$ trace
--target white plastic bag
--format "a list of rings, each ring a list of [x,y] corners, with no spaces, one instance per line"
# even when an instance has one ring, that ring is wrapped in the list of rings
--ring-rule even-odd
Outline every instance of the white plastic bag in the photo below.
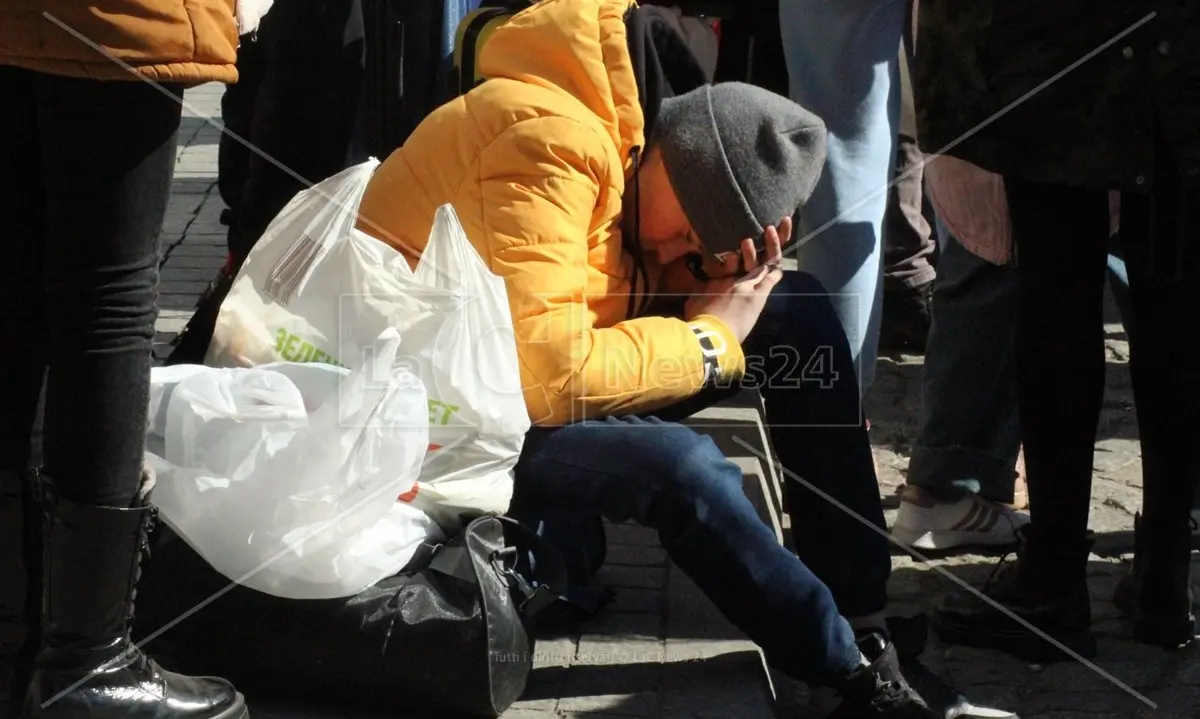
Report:
[[[413,338],[409,348],[418,350],[417,374],[426,382],[430,398],[430,451],[413,494],[405,498],[448,527],[458,527],[462,514],[504,513],[511,502],[514,470],[530,423],[522,391],[514,331],[504,280],[491,273],[471,245],[451,205],[443,205],[437,212],[429,241],[413,277],[423,287],[436,288],[457,298],[454,313],[445,319],[433,340]]]
[[[221,308],[206,365],[247,367],[277,361],[330,363],[355,370],[375,354],[374,344],[383,328],[396,328],[404,342],[405,363],[424,383],[429,395],[430,453],[417,483],[401,497],[451,529],[460,526],[460,514],[505,513],[512,496],[512,473],[530,424],[523,397],[511,316],[503,280],[489,272],[468,240],[450,204],[438,210],[428,243],[414,273],[400,252],[354,229],[356,210],[377,162],[373,160],[345,171],[296,196],[278,216],[248,256]]]
[[[159,474],[155,497],[162,519],[220,573],[241,584],[276,596],[299,599],[320,599],[350,596],[403,569],[423,541],[440,538],[440,531],[428,515],[395,500],[417,477],[428,446],[427,397],[423,384],[401,363],[399,333],[391,329],[380,335],[374,360],[354,371],[323,364],[270,363],[253,369],[218,369],[206,367],[154,368],[146,459]]]
[[[384,328],[395,327],[406,341],[411,327],[434,326],[441,320],[434,312],[447,299],[442,292],[415,293],[406,259],[390,247],[354,230],[359,203],[378,161],[373,159],[344,171],[296,195],[267,228],[246,259],[220,309],[205,365],[221,367],[247,367],[274,361],[327,363],[350,368],[358,367]]]

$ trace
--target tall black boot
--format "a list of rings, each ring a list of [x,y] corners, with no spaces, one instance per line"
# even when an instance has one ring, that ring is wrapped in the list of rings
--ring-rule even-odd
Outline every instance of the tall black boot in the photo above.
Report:
[[[39,509],[34,500],[31,478],[27,472],[0,470],[0,708],[7,706],[19,707],[22,701],[32,668],[33,658],[39,643],[41,560]]]
[[[39,484],[43,509],[44,555],[41,649],[36,658],[26,700],[24,718],[37,719],[243,719],[248,716],[243,697],[222,679],[188,677],[164,671],[130,642],[130,630],[141,560],[148,547],[148,535],[157,514],[148,501],[154,477],[148,469],[133,507],[126,509],[77,505],[56,495],[52,481],[44,477]]]

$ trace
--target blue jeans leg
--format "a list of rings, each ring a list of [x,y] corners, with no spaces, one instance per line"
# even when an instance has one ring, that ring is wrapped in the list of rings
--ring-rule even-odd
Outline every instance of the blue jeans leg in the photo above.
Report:
[[[763,393],[772,444],[786,470],[803,481],[785,481],[785,500],[797,555],[830,588],[843,617],[865,617],[885,610],[887,603],[887,583],[890,573],[890,550],[868,435],[862,416],[860,395],[848,342],[826,291],[812,275],[789,271],[774,291],[744,347],[748,374],[735,386],[708,389],[691,399],[657,413],[661,419],[682,419],[743,388],[757,389]]]
[[[922,397],[918,435],[912,451],[907,481],[947,500],[970,491],[1004,503],[1012,500],[1015,461],[1021,441],[1016,399],[1014,342],[1019,288],[1015,269],[987,262],[966,250],[938,221],[936,225],[941,251],[933,297],[931,325],[922,378]]]
[[[580,516],[603,515],[613,521],[632,520],[656,530],[670,559],[701,588],[730,621],[761,647],[769,663],[797,679],[815,684],[829,684],[853,670],[859,656],[850,626],[839,613],[829,589],[802,562],[777,542],[774,531],[764,524],[742,490],[742,471],[723,456],[713,441],[684,426],[654,418],[626,417],[592,420],[555,428],[534,428],[528,435],[515,474],[513,513],[553,511]]]
[[[882,299],[882,228],[895,160],[900,108],[899,59],[905,12],[905,0],[780,0],[780,23],[793,100],[825,119],[829,132],[827,164],[811,198],[799,214],[797,259],[801,270],[812,273],[830,292],[859,368],[862,389],[869,387],[874,377]]]

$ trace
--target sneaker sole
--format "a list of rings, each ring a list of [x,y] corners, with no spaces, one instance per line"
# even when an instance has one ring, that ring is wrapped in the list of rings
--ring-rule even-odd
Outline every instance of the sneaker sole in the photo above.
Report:
[[[1028,662],[1037,663],[1050,663],[1074,659],[1074,657],[1039,636],[1025,630],[980,632],[977,628],[960,626],[938,621],[936,615],[931,622],[932,629],[946,644],[998,650]],[[1089,629],[1063,633],[1045,632],[1052,638],[1083,658],[1094,658],[1097,654],[1097,642]]]
[[[918,549],[937,551],[968,547],[998,547],[1015,546],[1019,543],[1014,534],[1002,535],[988,534],[976,532],[948,530],[933,530],[929,531],[911,530],[900,527],[893,527],[891,534],[896,540],[908,546]]]

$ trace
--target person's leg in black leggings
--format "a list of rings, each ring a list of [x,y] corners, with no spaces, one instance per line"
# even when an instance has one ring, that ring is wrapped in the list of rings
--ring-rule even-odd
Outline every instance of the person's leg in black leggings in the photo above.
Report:
[[[170,190],[181,107],[178,100],[142,83],[100,83],[45,76],[39,78],[39,139],[45,214],[43,282],[46,302],[48,374],[45,419],[45,467],[64,499],[83,504],[128,508],[137,491],[142,472],[147,411],[161,229]]]
[[[1189,332],[1200,310],[1200,182],[1185,187],[1171,152],[1160,139],[1152,195],[1126,193],[1122,198],[1121,236],[1130,277],[1130,363],[1142,452],[1144,497],[1142,515],[1138,523],[1135,559],[1131,574],[1120,584],[1114,597],[1117,607],[1133,617],[1135,638],[1147,643],[1173,647],[1190,642],[1196,633],[1190,595],[1191,511],[1200,474],[1195,448],[1200,438],[1200,360]]]
[[[1106,192],[1006,179],[1020,288],[1015,352],[1019,414],[1023,432],[1032,523],[1023,531],[1024,541],[1019,563],[988,588],[990,602],[963,591],[942,597],[934,613],[934,625],[943,639],[951,643],[998,648],[1038,662],[1063,657],[1058,648],[1016,623],[993,605],[995,601],[1085,657],[1095,653],[1086,580],[1089,545],[1087,534],[1094,447],[1105,382],[1102,302],[1106,268],[1108,213]]]
[[[142,550],[154,514],[149,499],[152,482],[143,465],[161,228],[170,191],[181,108],[177,88],[163,89],[138,81],[110,82],[22,72],[14,82],[22,113],[32,105],[37,118],[27,134],[2,139],[36,148],[17,179],[40,189],[25,208],[5,205],[5,224],[15,215],[41,212],[41,220],[21,233],[22,256],[42,258],[26,261],[32,273],[22,286],[31,296],[0,307],[6,325],[22,332],[9,338],[14,349],[44,348],[47,365],[43,471],[34,474],[41,527],[30,528],[42,538],[36,593],[41,593],[38,644],[22,715],[37,719],[84,716],[107,719],[148,712],[163,719],[185,715],[194,719],[243,719],[245,702],[225,681],[179,677],[163,671],[130,643],[129,624]],[[39,324],[22,306],[44,299],[44,322]],[[25,378],[36,386],[39,373]]]
[[[20,702],[36,642],[32,630],[36,625],[37,597],[27,591],[36,571],[30,543],[36,529],[24,469],[30,461],[30,431],[34,421],[45,368],[44,339],[44,305],[40,282],[42,255],[40,238],[43,225],[38,146],[29,139],[36,137],[37,115],[32,72],[0,66],[0,103],[6,108],[0,115],[0,222],[4,228],[0,246],[0,337],[4,338],[4,351],[0,351],[0,715],[7,701]]]
[[[30,434],[34,421],[45,368],[45,305],[41,280],[43,255],[44,211],[39,149],[36,142],[38,117],[32,72],[11,67],[0,67],[0,98],[7,109],[0,116],[0,220],[3,224],[3,238],[0,242],[0,337],[4,338],[6,349],[0,353],[0,471],[24,469],[30,457]]]

